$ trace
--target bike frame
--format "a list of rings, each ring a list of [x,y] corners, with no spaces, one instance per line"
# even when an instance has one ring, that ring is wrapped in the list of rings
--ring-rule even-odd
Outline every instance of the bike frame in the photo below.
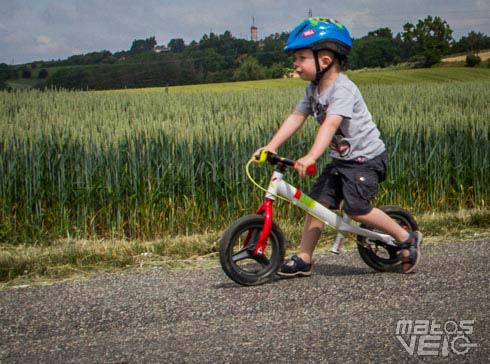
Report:
[[[276,196],[280,196],[291,202],[322,222],[335,228],[338,232],[332,252],[339,254],[339,249],[344,237],[342,232],[347,232],[352,233],[383,242],[387,245],[397,247],[395,239],[388,234],[379,233],[350,224],[351,220],[349,216],[344,212],[343,217],[338,215],[284,180],[284,174],[277,170],[274,171],[267,190],[263,204],[260,206],[256,213],[264,216],[264,225],[258,240],[253,250],[254,255],[263,255],[272,226],[273,216],[273,203],[276,199]]]

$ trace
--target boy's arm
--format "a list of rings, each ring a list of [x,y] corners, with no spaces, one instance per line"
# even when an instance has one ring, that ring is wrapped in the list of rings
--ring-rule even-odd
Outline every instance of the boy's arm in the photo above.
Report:
[[[288,140],[303,124],[308,116],[296,110],[294,110],[285,120],[279,129],[269,142],[265,147],[259,149],[256,153],[257,154],[260,150],[265,149],[273,153],[277,153],[278,148]]]
[[[305,176],[307,167],[315,163],[318,158],[323,154],[331,142],[343,119],[343,116],[339,115],[328,115],[320,127],[314,142],[308,154],[303,157],[298,159],[295,167],[301,177]]]

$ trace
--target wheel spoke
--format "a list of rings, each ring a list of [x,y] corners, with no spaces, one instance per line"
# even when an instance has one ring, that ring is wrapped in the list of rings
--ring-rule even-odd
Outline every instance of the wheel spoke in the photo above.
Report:
[[[259,229],[248,230],[246,241],[245,239],[245,246],[255,245],[259,237],[261,230]]]
[[[232,259],[234,263],[249,258],[253,258],[253,256],[251,253],[250,249],[247,247],[246,247],[236,252],[238,253],[233,254]]]

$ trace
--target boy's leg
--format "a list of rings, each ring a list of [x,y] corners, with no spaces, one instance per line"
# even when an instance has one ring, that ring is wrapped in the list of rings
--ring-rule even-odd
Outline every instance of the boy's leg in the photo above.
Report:
[[[353,219],[366,225],[379,230],[383,231],[397,240],[397,242],[403,242],[407,240],[410,234],[405,230],[392,219],[386,213],[379,209],[374,208],[366,214],[362,215],[348,215]]]
[[[293,255],[291,259],[287,261],[282,265],[277,273],[278,275],[286,277],[305,276],[311,275],[312,271],[312,255],[320,236],[324,226],[324,224],[307,213],[305,219],[304,228],[298,255]]]
[[[369,204],[374,198],[377,192],[379,180],[385,171],[385,166],[382,162],[384,157],[381,156],[367,162],[363,165],[357,165],[342,168],[343,187],[343,193],[345,201],[344,209],[351,218],[366,225],[384,232],[394,237],[396,241],[400,244],[402,260],[402,270],[406,273],[411,272],[417,263],[420,255],[420,244],[423,236],[418,232],[410,233],[406,231],[380,209],[374,208]]]
[[[298,255],[303,261],[307,263],[311,263],[313,252],[316,246],[321,234],[324,227],[324,223],[320,221],[308,214],[307,214],[305,218],[304,228],[299,250]]]
[[[402,257],[402,270],[406,273],[412,272],[419,259],[420,253],[419,248],[422,238],[422,234],[418,231],[411,234],[405,230],[386,214],[381,210],[374,207],[371,211],[363,215],[348,215],[353,219],[366,225],[384,232],[395,238],[399,244],[404,247],[401,251]]]
[[[277,274],[288,277],[301,276],[307,276],[311,274],[312,270],[312,255],[325,224],[310,215],[306,214],[304,225],[303,233],[300,245],[299,252],[281,266]],[[318,179],[312,187],[310,197],[324,205],[332,209],[337,209],[340,201],[342,197],[340,176],[335,170],[332,165],[327,165]]]

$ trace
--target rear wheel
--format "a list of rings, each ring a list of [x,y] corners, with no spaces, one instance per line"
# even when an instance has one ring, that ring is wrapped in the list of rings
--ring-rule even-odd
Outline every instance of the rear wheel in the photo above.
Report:
[[[261,215],[248,215],[239,219],[227,229],[220,242],[220,262],[223,269],[227,276],[237,283],[244,285],[255,285],[264,283],[272,279],[283,261],[285,253],[285,241],[284,236],[277,224],[273,223],[265,251],[263,255],[254,255],[253,251],[258,240],[264,224],[264,217]]]
[[[375,240],[358,235],[357,238],[358,242],[357,247],[362,260],[369,266],[378,271],[392,271],[398,268],[400,261],[399,250],[394,247],[385,244],[384,242]],[[418,231],[418,226],[412,215],[407,211],[397,206],[383,206],[379,208],[394,220],[403,228],[408,231]],[[362,228],[374,230],[364,225],[361,225]]]

